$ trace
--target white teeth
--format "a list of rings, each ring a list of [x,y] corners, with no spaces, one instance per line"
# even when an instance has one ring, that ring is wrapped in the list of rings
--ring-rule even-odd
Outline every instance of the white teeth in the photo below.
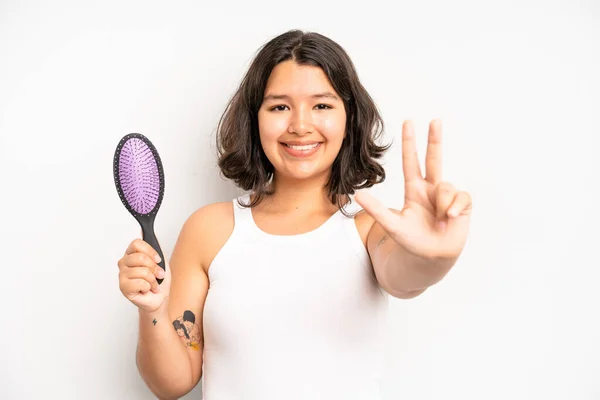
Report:
[[[313,149],[318,146],[319,143],[314,143],[316,144],[299,146],[297,145],[291,145],[287,144],[285,145],[293,149],[301,151],[305,151]]]

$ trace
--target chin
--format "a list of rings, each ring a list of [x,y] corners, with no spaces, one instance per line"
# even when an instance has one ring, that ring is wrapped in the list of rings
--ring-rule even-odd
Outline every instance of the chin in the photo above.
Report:
[[[307,168],[303,168],[300,166],[293,168],[287,168],[280,172],[280,175],[288,179],[308,181],[306,180],[321,179],[328,177],[330,171],[330,167],[324,170],[315,166],[311,166]]]

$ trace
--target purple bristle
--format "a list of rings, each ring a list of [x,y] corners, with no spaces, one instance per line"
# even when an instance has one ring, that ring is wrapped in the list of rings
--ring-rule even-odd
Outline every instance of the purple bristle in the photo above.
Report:
[[[120,183],[125,199],[132,209],[140,214],[146,214],[153,210],[157,203],[160,193],[160,177],[156,160],[151,150],[145,142],[137,138],[131,138],[123,145],[119,158],[119,177]]]

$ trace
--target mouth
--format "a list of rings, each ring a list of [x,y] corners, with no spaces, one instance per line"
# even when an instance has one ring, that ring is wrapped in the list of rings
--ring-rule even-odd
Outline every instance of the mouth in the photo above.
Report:
[[[301,144],[293,143],[281,143],[284,150],[289,154],[295,157],[306,157],[311,155],[317,152],[317,151],[321,146],[323,142],[314,142],[312,143]]]
[[[303,151],[307,151],[313,149],[322,143],[318,142],[314,142],[316,143],[305,144],[301,144],[303,145],[298,144],[282,143],[283,145],[296,150]]]

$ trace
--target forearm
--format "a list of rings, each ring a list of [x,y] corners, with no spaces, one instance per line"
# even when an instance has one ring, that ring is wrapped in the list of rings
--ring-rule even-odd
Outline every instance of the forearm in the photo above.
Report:
[[[456,259],[426,259],[414,256],[398,246],[387,258],[387,261],[383,267],[389,283],[392,288],[397,291],[410,293],[416,291],[424,290],[440,281],[449,271],[455,263]]]
[[[168,299],[157,312],[150,314],[139,310],[139,338],[136,359],[139,372],[151,391],[162,400],[180,398],[194,387],[191,363],[185,347],[175,330],[167,312]]]
[[[380,283],[390,294],[400,297],[408,294],[421,292],[440,281],[448,272],[456,262],[456,258],[447,257],[431,258],[426,258],[414,256],[396,243],[385,234],[383,237],[372,250],[371,258],[375,272]]]

